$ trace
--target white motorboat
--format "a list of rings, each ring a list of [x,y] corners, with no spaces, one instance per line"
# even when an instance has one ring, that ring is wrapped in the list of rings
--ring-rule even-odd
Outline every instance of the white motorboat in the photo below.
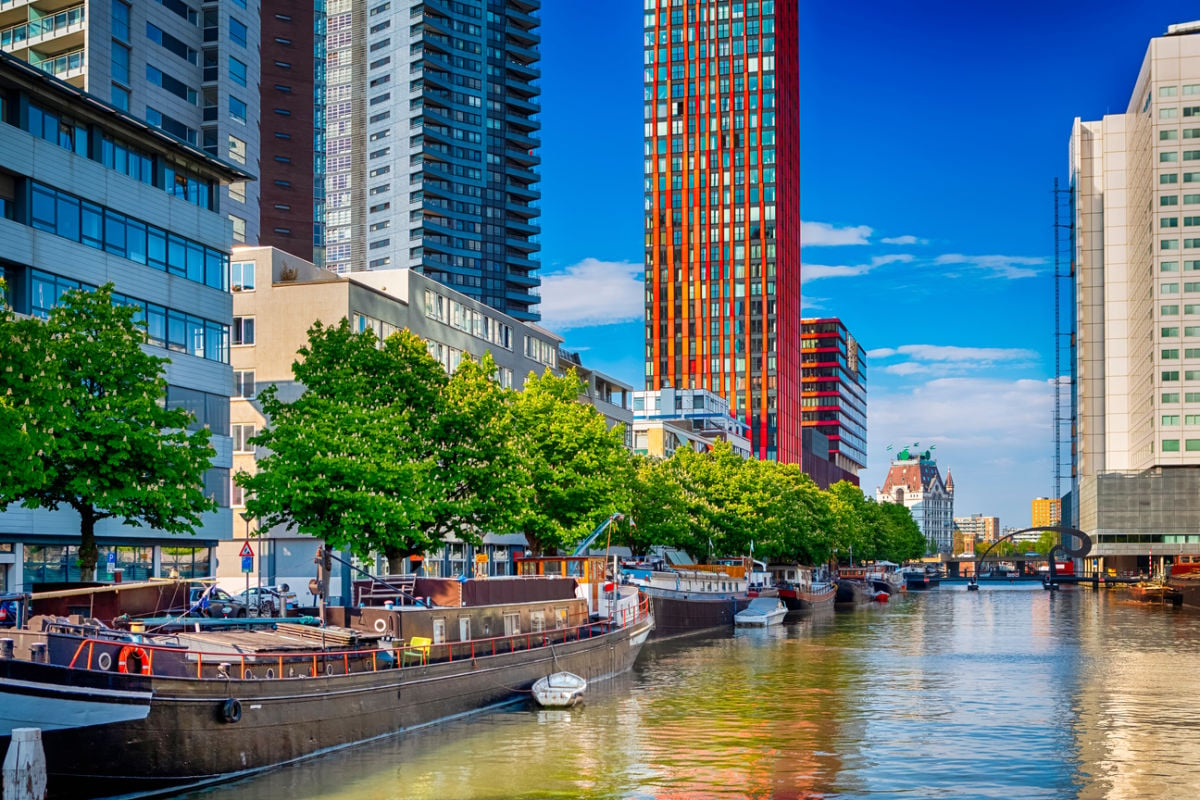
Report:
[[[787,608],[778,597],[759,597],[751,600],[748,607],[735,615],[735,625],[739,627],[765,627],[781,623],[787,612]]]
[[[580,700],[587,686],[586,680],[579,676],[565,671],[551,674],[538,680],[532,687],[532,693],[535,700],[542,706],[548,708],[566,708],[576,705]]]

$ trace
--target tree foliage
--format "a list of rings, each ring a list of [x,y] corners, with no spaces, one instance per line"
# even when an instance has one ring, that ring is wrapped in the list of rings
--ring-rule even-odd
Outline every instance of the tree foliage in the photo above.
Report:
[[[6,366],[2,385],[6,407],[0,412],[19,426],[5,432],[3,442],[33,455],[23,469],[4,463],[6,479],[0,486],[0,509],[18,501],[28,508],[71,508],[80,516],[81,536],[79,563],[84,579],[93,578],[98,552],[95,537],[96,522],[113,517],[130,526],[148,526],[172,533],[194,533],[203,512],[215,509],[215,502],[203,493],[203,477],[214,455],[208,429],[187,430],[194,420],[188,411],[166,407],[163,365],[167,360],[144,351],[145,332],[132,321],[133,309],[113,304],[111,283],[94,292],[68,291],[44,322],[18,319],[7,313],[0,317],[0,354]]]
[[[607,516],[627,509],[634,472],[633,463],[624,443],[623,427],[608,428],[606,419],[595,408],[577,401],[584,385],[573,368],[561,377],[548,372],[540,376],[530,375],[514,402],[514,446],[516,451],[522,503],[517,518],[517,528],[525,534],[532,552],[539,553],[571,548]]]

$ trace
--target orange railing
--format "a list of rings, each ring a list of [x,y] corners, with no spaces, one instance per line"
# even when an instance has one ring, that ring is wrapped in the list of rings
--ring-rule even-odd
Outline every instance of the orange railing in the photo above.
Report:
[[[378,671],[403,667],[400,660],[405,643],[397,641],[393,650],[375,648],[338,650],[238,653],[201,651],[181,647],[139,642],[84,638],[78,646],[67,667],[90,670],[99,669],[96,645],[107,646],[105,652],[113,646],[134,647],[146,653],[150,674],[154,674],[155,654],[176,653],[195,659],[195,678],[203,678],[205,665],[217,669],[222,664],[230,664],[228,678],[255,679],[254,667],[267,666],[267,679],[284,678],[285,666],[290,667],[294,678],[297,667],[304,665],[312,678],[321,674],[332,675],[334,664],[340,663],[344,674],[350,674],[352,662],[363,665],[360,671]],[[601,636],[639,622],[650,614],[650,599],[640,592],[634,608],[622,609],[617,617],[573,626],[464,641],[422,644],[428,650],[427,664],[499,655]]]

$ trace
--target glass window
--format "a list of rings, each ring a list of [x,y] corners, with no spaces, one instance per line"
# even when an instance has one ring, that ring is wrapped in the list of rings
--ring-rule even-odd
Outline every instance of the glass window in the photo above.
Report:
[[[234,262],[231,266],[232,277],[231,282],[231,287],[233,291],[254,291],[255,287],[255,262]]]
[[[1161,448],[1163,452],[1178,452],[1180,448],[1178,439],[1163,439]]]
[[[234,396],[242,398],[253,398],[255,395],[255,373],[252,371],[234,371]]]
[[[232,331],[232,344],[236,346],[251,345],[255,344],[255,317],[234,317]]]
[[[230,94],[229,99],[229,110],[230,116],[233,121],[245,123],[247,115],[247,107],[245,102]]]
[[[247,42],[248,30],[246,25],[236,18],[231,16],[229,20],[229,30],[230,38],[234,43],[243,47],[247,47]]]
[[[229,69],[232,80],[239,85],[245,87],[247,86],[247,65],[235,57],[229,56]]]

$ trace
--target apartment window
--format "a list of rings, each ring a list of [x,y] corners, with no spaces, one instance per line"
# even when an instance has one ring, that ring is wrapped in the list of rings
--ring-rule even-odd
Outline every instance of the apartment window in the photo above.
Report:
[[[1179,313],[1179,309],[1178,305],[1173,304],[1161,305],[1161,314],[1165,316],[1176,315]]]
[[[1162,195],[1160,198],[1160,206],[1174,206],[1178,205],[1179,201],[1178,195]]]
[[[234,371],[234,397],[247,398],[253,398],[255,395],[255,371]]]
[[[1164,261],[1160,263],[1160,272],[1178,272],[1179,268],[1179,263],[1176,261]]]
[[[1161,358],[1165,360],[1178,360],[1179,356],[1179,351],[1176,347],[1171,349],[1165,349],[1161,350]],[[235,334],[235,344],[237,343]],[[235,328],[236,326],[236,317],[235,319]]]
[[[1165,107],[1159,109],[1159,119],[1172,119],[1177,118],[1178,112],[1177,108],[1173,107]]]
[[[1159,98],[1168,97],[1173,97],[1177,95],[1177,87],[1173,86],[1164,86],[1159,88]]]
[[[236,346],[247,346],[255,344],[255,317],[234,317],[232,329],[232,344]]]
[[[231,435],[233,439],[233,448],[234,452],[243,453],[254,453],[254,447],[249,443],[249,439],[255,436],[256,430],[256,426],[252,424],[233,424],[231,427]]]
[[[234,43],[243,47],[247,47],[248,37],[248,29],[246,25],[236,18],[231,16],[229,20],[229,32],[230,38]]]
[[[246,292],[255,290],[255,262],[233,262],[231,265],[231,287],[232,291]]]
[[[1160,227],[1165,228],[1173,228],[1178,227],[1179,222],[1177,217],[1165,217],[1160,219]]]
[[[243,87],[247,87],[247,65],[235,57],[229,56],[229,69],[232,80]]]
[[[369,269],[382,269],[387,267],[390,265],[391,261],[390,257],[384,257],[382,258],[374,259],[369,262]]]
[[[1162,173],[1159,177],[1160,184],[1174,184],[1178,183],[1178,174],[1174,173]]]
[[[1185,450],[1190,451],[1200,451],[1200,439],[1186,439],[1185,442]]]
[[[228,217],[232,225],[232,237],[234,242],[243,243],[246,241],[246,219],[231,214]]]
[[[1200,358],[1200,348],[1185,348],[1184,353],[1184,357],[1188,359],[1195,359]]]
[[[1161,396],[1161,402],[1165,404],[1173,404],[1179,402],[1179,393],[1163,393]]]
[[[1159,153],[1159,159],[1161,163],[1177,162],[1179,159],[1179,154],[1174,151],[1164,151]]]
[[[1161,327],[1161,336],[1165,338],[1173,338],[1179,336],[1179,327]]]
[[[1178,425],[1180,420],[1180,415],[1162,415],[1161,420],[1161,425]]]
[[[1177,294],[1179,290],[1178,282],[1170,282],[1168,283],[1163,283],[1160,288],[1160,294]]]
[[[1183,202],[1185,205],[1190,204],[1196,204],[1200,203],[1200,194],[1184,194],[1183,197]]]
[[[198,64],[198,52],[170,34],[163,31],[148,21],[147,26],[147,38],[159,45],[170,52],[194,65]]]
[[[245,102],[231,94],[229,97],[229,113],[232,120],[238,122],[245,123],[247,116],[247,106]]]
[[[1179,379],[1179,373],[1176,369],[1172,371],[1161,371],[1161,378],[1163,382],[1177,382]]]
[[[1161,448],[1163,452],[1179,452],[1180,448],[1178,439],[1164,439],[1161,443]]]
[[[369,195],[373,196],[385,193],[390,191],[390,184],[385,184],[378,186],[374,187],[369,190]]]
[[[1183,263],[1183,267],[1184,271],[1200,271],[1200,260],[1185,260]]]
[[[292,160],[289,156],[277,155],[272,158],[278,163],[285,164],[291,164]]]
[[[1200,182],[1200,172],[1184,172],[1183,175],[1183,182],[1186,183]]]
[[[1200,150],[1192,150],[1188,151],[1183,151],[1183,161],[1195,161],[1200,160]]]
[[[1178,130],[1173,128],[1171,129],[1164,129],[1159,131],[1159,137],[1160,141],[1174,140],[1178,139]]]
[[[129,90],[114,83],[111,88],[110,102],[120,110],[128,112],[130,108],[131,97]]]
[[[1183,241],[1183,246],[1186,248],[1196,248],[1200,247],[1200,238],[1184,238]]]
[[[1183,95],[1200,95],[1200,84],[1192,84],[1190,85],[1185,85],[1182,87],[1183,91]]]
[[[230,199],[240,202],[246,202],[246,181],[231,182],[228,186],[228,192]]]
[[[1184,326],[1184,335],[1189,337],[1194,336],[1200,336],[1200,326]]]
[[[228,138],[228,153],[230,160],[238,163],[245,164],[247,156],[246,151],[246,142],[231,135]]]
[[[1165,239],[1160,241],[1160,250],[1179,250],[1179,239]]]
[[[1183,139],[1193,139],[1200,138],[1200,128],[1190,128],[1186,129],[1183,129]]]
[[[1200,106],[1195,106],[1191,107],[1183,107],[1183,116],[1186,117],[1200,116]]]
[[[111,25],[112,31],[112,36],[126,42],[130,42],[130,6],[121,0],[113,0],[112,5],[112,18]]]
[[[1184,315],[1193,315],[1200,314],[1200,304],[1184,304]]]
[[[130,48],[114,40],[112,43],[111,52],[112,63],[111,70],[111,75],[113,80],[127,86],[131,84],[130,77]]]

